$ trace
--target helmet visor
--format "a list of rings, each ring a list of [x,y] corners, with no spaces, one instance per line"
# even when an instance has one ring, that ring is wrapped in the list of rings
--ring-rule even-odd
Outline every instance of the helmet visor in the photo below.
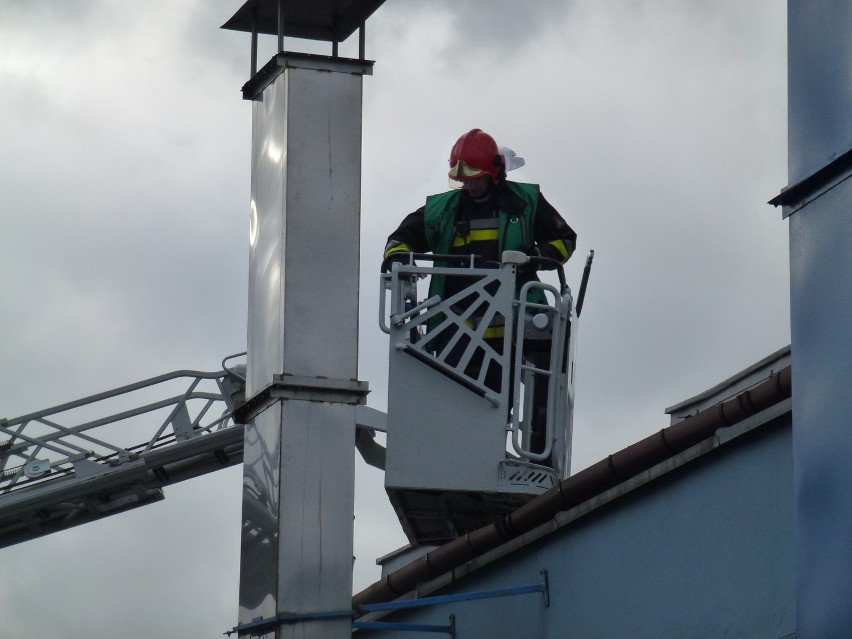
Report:
[[[458,160],[450,169],[448,175],[449,179],[449,183],[452,188],[461,188],[464,182],[474,178],[480,177],[484,175],[488,175],[488,172],[469,165],[463,160]]]

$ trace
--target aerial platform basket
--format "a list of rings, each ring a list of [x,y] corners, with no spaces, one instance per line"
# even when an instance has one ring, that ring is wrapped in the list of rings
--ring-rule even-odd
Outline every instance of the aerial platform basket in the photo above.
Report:
[[[537,260],[518,252],[506,251],[498,268],[484,268],[475,257],[408,255],[408,263],[394,262],[382,277],[380,325],[390,338],[385,489],[412,544],[437,544],[492,522],[569,475],[573,400],[573,344],[576,324],[571,293],[558,264],[560,287],[534,280],[516,288],[518,269],[534,267]],[[454,293],[443,297],[425,292],[427,278],[455,278]],[[432,261],[428,267],[415,264],[424,260]]]

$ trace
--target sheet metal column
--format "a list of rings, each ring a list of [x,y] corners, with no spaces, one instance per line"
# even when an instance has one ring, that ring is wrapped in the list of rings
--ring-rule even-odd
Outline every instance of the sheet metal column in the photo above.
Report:
[[[350,637],[352,620],[344,616],[324,618],[325,613],[346,612],[351,606],[353,533],[355,406],[362,398],[366,386],[357,381],[357,352],[362,76],[372,71],[369,62],[282,53],[274,58],[276,67],[253,101],[252,194],[250,232],[247,405],[244,463],[243,525],[240,588],[240,624],[285,615],[318,616],[322,618],[278,623],[262,637]]]
[[[852,5],[846,0],[788,0],[789,113],[789,187],[779,196],[790,225],[794,472],[796,505],[797,637],[804,639],[851,636],[852,630],[852,494],[852,392],[852,293],[852,179],[852,75],[849,63],[852,58]]]

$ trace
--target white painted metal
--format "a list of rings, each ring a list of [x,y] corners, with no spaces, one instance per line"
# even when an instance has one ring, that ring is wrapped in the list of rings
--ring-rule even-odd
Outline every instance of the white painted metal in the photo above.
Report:
[[[412,543],[439,542],[466,529],[489,521],[489,516],[520,505],[529,497],[545,491],[568,474],[573,406],[573,351],[566,342],[572,322],[572,298],[569,290],[537,284],[546,294],[546,304],[520,304],[516,299],[514,256],[506,252],[502,268],[475,268],[469,264],[435,267],[393,264],[391,272],[383,275],[379,326],[390,335],[386,473],[386,489]],[[464,278],[470,285],[445,300],[418,294],[417,284],[436,274]],[[533,387],[544,384],[547,388],[547,433],[538,444],[532,444]],[[524,345],[528,340],[540,340],[550,345],[550,364],[533,364]],[[483,336],[495,318],[505,324],[501,347]],[[501,371],[499,382],[485,378],[489,362]],[[475,364],[484,353],[485,364]]]
[[[514,343],[516,351],[523,352],[526,339],[544,338],[549,342],[550,368],[542,368],[532,363],[520,361],[513,369],[514,407],[511,417],[512,445],[514,452],[523,458],[535,462],[547,461],[551,457],[556,460],[555,469],[560,473],[563,456],[565,433],[557,433],[557,426],[570,421],[571,415],[568,408],[569,396],[569,377],[560,370],[567,347],[573,302],[570,293],[563,294],[552,286],[538,282],[528,282],[520,290]],[[529,389],[538,384],[547,385],[544,449],[540,451],[532,450],[530,444],[530,420],[534,406],[531,392],[524,393],[524,411],[520,410],[521,389]],[[528,294],[533,288],[548,294],[553,303],[533,303],[528,300]],[[570,392],[570,402],[573,407],[573,392]],[[523,432],[527,433],[526,441],[522,441]]]
[[[448,309],[469,293],[460,293],[443,302],[438,298],[417,305],[405,312],[405,296],[410,278],[438,274],[456,275],[461,271],[473,278],[468,291],[484,300],[489,296],[484,292],[497,284],[509,294],[494,294],[489,312],[495,317],[511,317],[514,279],[508,271],[494,269],[409,267],[394,264],[393,273],[383,276],[392,293],[388,325],[390,337],[388,411],[388,453],[385,485],[395,487],[450,489],[464,487],[468,490],[493,490],[498,462],[505,458],[505,434],[508,417],[509,391],[510,333],[506,331],[502,355],[483,341],[481,334],[489,325],[484,320],[477,329],[466,324],[464,317]],[[500,390],[488,388],[481,377],[485,372],[478,368],[473,377],[465,373],[466,364],[478,347],[488,354],[503,372]],[[433,328],[431,334],[456,331],[442,354],[434,355],[425,334],[425,328],[430,319],[444,317],[441,325]],[[462,360],[455,365],[447,354],[464,338],[471,340]]]
[[[251,201],[248,358],[247,391],[253,416],[246,426],[240,624],[285,615],[319,615],[349,610],[351,605],[355,418],[355,405],[363,394],[357,381],[357,328],[360,216],[361,99],[362,77],[371,67],[363,62],[284,53],[273,58],[278,70],[253,101],[252,197]],[[264,637],[349,637],[350,618],[323,618],[276,624]]]

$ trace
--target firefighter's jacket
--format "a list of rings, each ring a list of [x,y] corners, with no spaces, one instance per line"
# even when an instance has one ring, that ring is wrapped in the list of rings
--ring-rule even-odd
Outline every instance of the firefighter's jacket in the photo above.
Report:
[[[502,252],[506,250],[527,251],[533,247],[537,248],[540,255],[565,263],[576,248],[576,234],[540,192],[538,185],[503,181],[485,202],[476,202],[465,190],[455,190],[427,197],[426,205],[408,215],[389,237],[384,254],[385,258],[399,252],[471,255],[478,255],[488,262],[499,264]],[[447,281],[442,275],[432,278],[430,293],[448,297],[458,290],[452,277]],[[537,278],[533,269],[521,269],[518,279],[518,289],[527,281]]]

